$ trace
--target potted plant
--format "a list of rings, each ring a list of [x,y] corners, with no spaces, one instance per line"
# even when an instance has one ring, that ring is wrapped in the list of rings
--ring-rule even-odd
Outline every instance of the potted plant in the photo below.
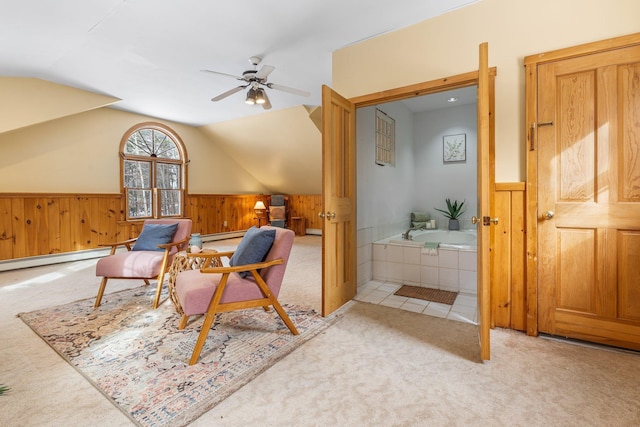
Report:
[[[445,199],[447,206],[447,210],[435,208],[435,210],[443,213],[449,220],[448,230],[460,230],[459,217],[464,213],[463,206],[465,202],[464,200],[460,203],[456,200],[452,203],[449,198]]]

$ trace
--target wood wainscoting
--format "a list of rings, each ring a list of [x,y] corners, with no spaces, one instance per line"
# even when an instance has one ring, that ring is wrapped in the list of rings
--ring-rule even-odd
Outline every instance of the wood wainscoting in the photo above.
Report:
[[[493,217],[499,217],[499,222],[495,227],[491,245],[492,252],[491,261],[491,288],[492,326],[508,328],[524,331],[526,327],[526,290],[525,271],[526,259],[525,218],[525,183],[517,182],[515,183],[496,183]]]
[[[128,222],[124,220],[122,196],[118,194],[12,194],[0,194],[0,260],[5,260],[65,253],[98,248],[99,244],[125,240],[138,235],[142,221]],[[265,199],[269,195],[188,195],[185,202],[185,216],[193,219],[193,232],[198,232],[205,235],[243,230],[257,224],[253,208],[258,199]],[[316,216],[321,210],[321,195],[290,195],[290,216],[305,217],[308,228],[322,229],[322,221]]]

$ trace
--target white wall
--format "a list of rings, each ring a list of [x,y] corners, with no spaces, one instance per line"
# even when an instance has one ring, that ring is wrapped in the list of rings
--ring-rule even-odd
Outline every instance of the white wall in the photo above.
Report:
[[[357,184],[357,223],[359,229],[374,227],[372,239],[376,240],[404,231],[409,223],[409,216],[414,204],[413,196],[414,178],[413,146],[414,142],[413,127],[413,113],[400,103],[389,103],[379,108],[396,121],[396,167],[375,165],[375,107],[358,108],[357,113]]]
[[[457,107],[452,107],[425,113],[417,113],[414,117],[414,152],[415,172],[413,180],[416,188],[412,198],[414,202],[412,210],[429,212],[431,217],[438,221],[438,228],[446,228],[448,220],[434,208],[446,209],[445,198],[461,201],[466,200],[462,226],[467,229],[470,224],[469,219],[476,214],[477,198],[477,114],[476,103]],[[466,163],[443,163],[443,135],[466,134]]]

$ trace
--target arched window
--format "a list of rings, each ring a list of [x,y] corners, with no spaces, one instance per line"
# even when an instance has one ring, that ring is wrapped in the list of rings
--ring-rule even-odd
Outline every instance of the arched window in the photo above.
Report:
[[[121,159],[121,184],[126,203],[126,219],[139,219],[169,217],[179,217],[183,215],[183,205],[185,189],[186,150],[178,135],[166,126],[158,123],[142,123],[131,128],[123,136],[120,147]]]

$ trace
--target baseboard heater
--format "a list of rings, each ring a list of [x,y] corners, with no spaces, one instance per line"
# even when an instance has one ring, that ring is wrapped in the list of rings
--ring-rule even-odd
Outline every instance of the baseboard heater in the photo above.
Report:
[[[101,248],[56,254],[29,257],[0,261],[0,272],[55,264],[69,262],[98,258],[103,257],[109,254],[111,248]],[[222,240],[244,236],[246,230],[241,230],[232,232],[206,235],[201,236],[203,242]]]

